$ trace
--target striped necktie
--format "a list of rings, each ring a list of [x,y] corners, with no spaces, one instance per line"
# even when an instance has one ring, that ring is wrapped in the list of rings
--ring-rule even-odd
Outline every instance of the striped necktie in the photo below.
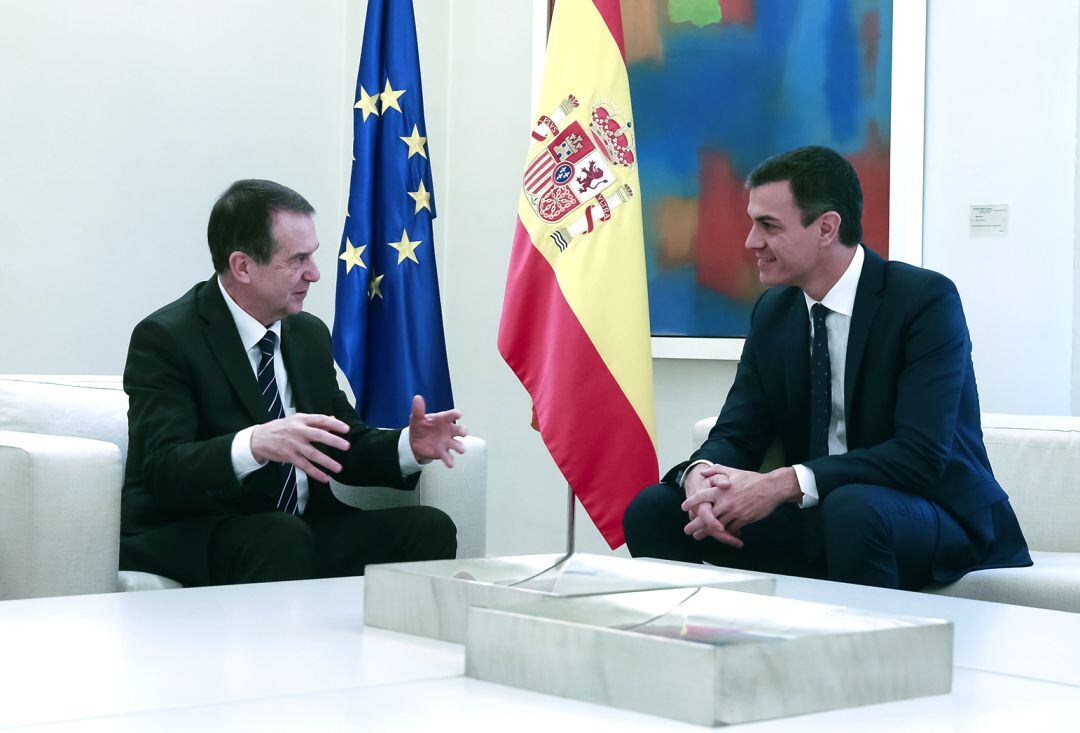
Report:
[[[261,354],[257,375],[260,392],[271,419],[280,419],[285,417],[285,412],[276,382],[274,364],[274,355],[277,343],[277,335],[269,329],[258,344]],[[276,509],[292,514],[297,514],[297,493],[295,467],[288,463],[277,463],[281,476],[281,488],[276,503]]]

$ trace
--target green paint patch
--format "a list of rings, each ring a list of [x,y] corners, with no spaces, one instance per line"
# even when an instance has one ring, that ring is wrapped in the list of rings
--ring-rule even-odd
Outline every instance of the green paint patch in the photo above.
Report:
[[[722,11],[719,0],[668,0],[669,17],[672,23],[680,23],[689,22],[699,27],[722,22]]]

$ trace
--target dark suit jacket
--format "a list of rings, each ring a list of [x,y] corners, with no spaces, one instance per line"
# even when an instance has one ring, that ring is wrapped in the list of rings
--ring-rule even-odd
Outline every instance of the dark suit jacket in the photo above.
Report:
[[[803,463],[814,472],[822,504],[838,486],[871,483],[927,498],[957,519],[972,542],[963,556],[935,557],[934,578],[945,583],[974,568],[1031,565],[1025,542],[1006,495],[992,473],[982,438],[979,403],[971,356],[971,344],[959,296],[953,283],[938,273],[897,262],[887,262],[867,248],[853,308],[846,358],[844,396],[848,453],[809,460],[809,319],[802,290],[791,286],[770,288],[757,302],[733,386],[709,438],[689,461],[703,459],[737,468],[757,470],[770,443],[779,439],[788,465]],[[686,463],[672,470],[664,479],[671,482]]]
[[[270,419],[234,322],[214,276],[140,322],[132,333],[123,385],[129,397],[129,444],[122,498],[121,567],[164,574],[186,584],[201,585],[208,583],[208,544],[213,528],[226,517],[273,511],[282,480],[277,464],[269,464],[237,481],[231,462],[231,443],[237,431]],[[328,329],[317,317],[302,313],[283,319],[281,333],[282,352],[297,411],[333,415],[350,425],[348,452],[322,448],[344,466],[339,478],[343,483],[413,488],[418,474],[408,479],[401,475],[397,450],[400,432],[365,427],[337,385]],[[309,497],[304,516],[313,517],[344,509],[326,484],[309,479]]]

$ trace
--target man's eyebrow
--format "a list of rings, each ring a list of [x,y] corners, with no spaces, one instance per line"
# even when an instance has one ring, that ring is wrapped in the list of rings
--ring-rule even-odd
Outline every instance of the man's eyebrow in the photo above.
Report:
[[[758,216],[751,216],[750,218],[755,221],[760,222],[775,222],[779,223],[780,219],[768,214],[763,214]]]

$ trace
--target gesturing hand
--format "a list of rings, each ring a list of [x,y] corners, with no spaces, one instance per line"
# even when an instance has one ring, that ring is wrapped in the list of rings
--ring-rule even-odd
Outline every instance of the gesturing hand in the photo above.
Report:
[[[293,415],[257,425],[251,435],[250,445],[252,453],[256,460],[290,463],[316,481],[327,483],[330,478],[319,466],[335,473],[342,471],[341,464],[329,457],[313,444],[318,443],[335,449],[348,450],[349,442],[341,437],[349,431],[349,426],[341,420],[326,415],[297,413]]]
[[[409,441],[414,455],[421,463],[439,459],[448,467],[453,467],[454,461],[451,451],[461,454],[465,452],[464,446],[458,438],[467,435],[465,427],[456,423],[461,416],[458,411],[453,410],[429,414],[425,414],[425,403],[422,396],[414,395],[409,425]]]

